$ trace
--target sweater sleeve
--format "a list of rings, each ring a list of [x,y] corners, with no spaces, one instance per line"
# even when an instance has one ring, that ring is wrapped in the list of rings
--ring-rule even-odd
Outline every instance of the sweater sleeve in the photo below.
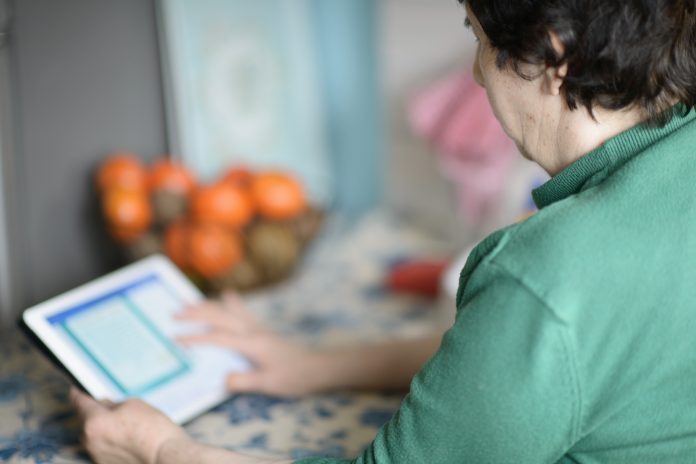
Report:
[[[455,323],[445,336],[439,350],[413,380],[410,391],[395,416],[381,428],[373,443],[354,461],[304,459],[301,464],[322,464],[352,462],[363,464],[450,463],[550,463],[557,462],[577,439],[581,402],[571,341],[564,324],[526,287],[503,270],[490,263],[484,263],[471,275],[462,299]]]

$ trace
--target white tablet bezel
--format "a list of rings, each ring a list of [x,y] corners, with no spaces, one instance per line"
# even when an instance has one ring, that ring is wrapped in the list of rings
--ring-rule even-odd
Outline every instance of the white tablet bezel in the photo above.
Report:
[[[85,389],[89,393],[95,398],[112,400],[111,389],[84,361],[74,354],[74,348],[68,345],[48,321],[51,316],[125,286],[140,279],[154,274],[166,284],[169,290],[174,291],[184,304],[192,304],[200,301],[205,297],[169,259],[161,255],[153,255],[37,305],[26,310],[22,317],[26,325],[45,345]],[[207,410],[226,399],[228,395],[223,391],[214,391],[192,399],[186,404],[181,404],[177,410],[167,412],[171,419],[178,423],[183,423]]]

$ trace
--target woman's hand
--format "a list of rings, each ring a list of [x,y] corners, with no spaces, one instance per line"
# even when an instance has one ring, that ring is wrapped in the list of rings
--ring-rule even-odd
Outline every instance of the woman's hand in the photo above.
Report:
[[[189,464],[193,462],[204,464],[215,464],[223,462],[231,464],[288,464],[292,461],[284,459],[265,459],[247,456],[229,450],[202,445],[192,440],[183,430],[158,411],[139,400],[129,400],[120,404],[96,401],[73,387],[70,392],[70,398],[80,416],[84,447],[97,464],[116,464],[129,463],[152,464],[164,463],[169,464]]]
[[[184,431],[161,413],[139,400],[130,400],[117,405],[110,403],[97,401],[73,387],[70,392],[70,398],[79,415],[83,432],[83,442],[86,449],[97,463],[121,463],[125,462],[142,463],[155,463],[163,446],[170,441],[185,445],[191,441]]]
[[[179,342],[185,345],[194,344],[210,344],[231,349],[244,355],[255,365],[254,369],[247,372],[230,374],[227,379],[227,387],[230,392],[255,392],[280,396],[296,396],[308,394],[324,389],[325,374],[324,369],[326,362],[325,356],[283,339],[266,328],[245,308],[237,294],[227,293],[219,300],[209,300],[185,310],[176,317],[181,320],[199,322],[209,326],[208,332],[178,338]]]

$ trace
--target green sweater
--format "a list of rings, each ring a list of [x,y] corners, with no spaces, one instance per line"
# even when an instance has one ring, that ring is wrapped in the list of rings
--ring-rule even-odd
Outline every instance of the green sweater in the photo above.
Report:
[[[532,193],[541,211],[526,221],[494,233],[477,246],[461,274],[456,321],[443,339],[440,349],[415,378],[399,411],[379,432],[374,441],[354,463],[679,463],[696,462],[696,113],[692,110],[687,116],[677,115],[664,129],[639,126],[617,136],[580,159]],[[304,464],[343,462],[323,459],[305,459]]]

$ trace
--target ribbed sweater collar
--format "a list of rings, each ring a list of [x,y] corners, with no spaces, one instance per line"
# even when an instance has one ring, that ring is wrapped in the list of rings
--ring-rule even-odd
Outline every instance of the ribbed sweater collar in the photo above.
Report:
[[[640,124],[610,139],[596,149],[583,156],[556,175],[544,184],[532,191],[532,195],[536,205],[540,209],[581,191],[596,183],[590,182],[598,173],[610,171],[616,168],[696,118],[696,111],[692,110],[685,114],[682,108],[676,107],[671,121],[662,127],[656,127]]]

